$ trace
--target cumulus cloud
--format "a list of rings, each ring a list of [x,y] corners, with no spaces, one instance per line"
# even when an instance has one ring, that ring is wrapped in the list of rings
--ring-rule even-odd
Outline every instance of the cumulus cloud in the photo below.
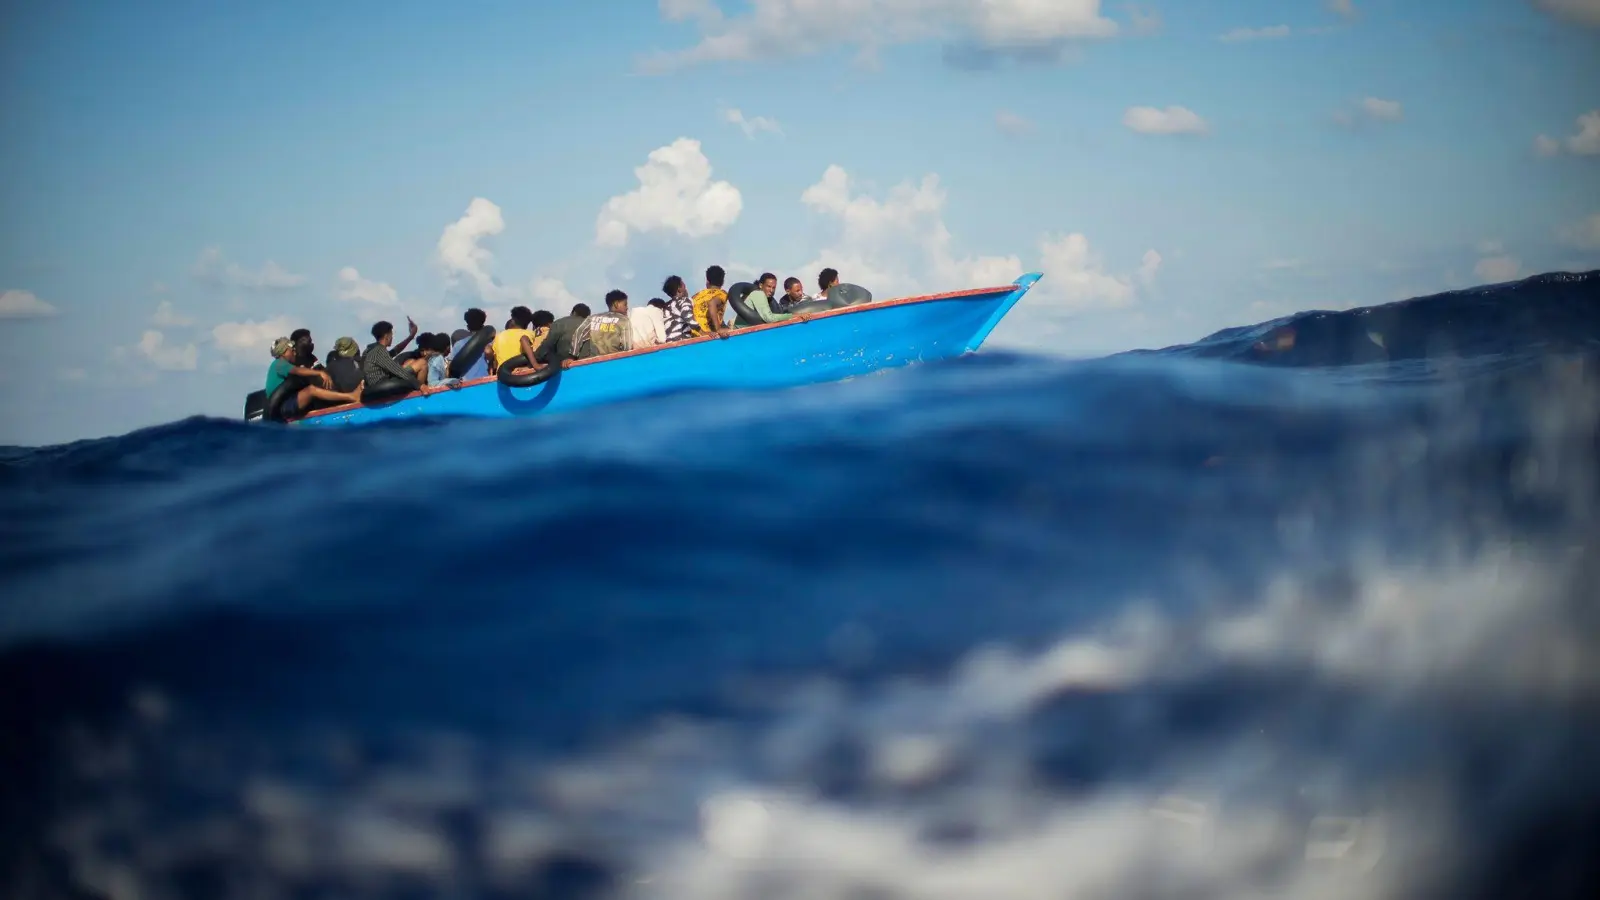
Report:
[[[726,123],[738,126],[749,139],[754,139],[759,133],[766,132],[782,136],[781,127],[776,120],[764,116],[747,117],[739,108],[729,108],[722,111],[723,118]]]
[[[296,326],[287,316],[279,316],[263,321],[226,322],[215,326],[211,332],[213,341],[218,350],[229,360],[237,364],[253,364],[258,363],[264,367],[269,360],[272,342],[279,337],[287,337]]]
[[[943,215],[948,197],[937,176],[927,175],[918,183],[902,182],[880,200],[858,189],[844,169],[833,165],[801,197],[807,207],[838,224],[838,232],[818,258],[800,269],[805,277],[825,266],[837,268],[844,279],[868,285],[881,297],[1005,284],[1015,280],[1025,269],[1020,256],[974,256],[957,254]],[[1110,273],[1082,233],[1045,234],[1038,243],[1038,268],[1046,277],[1029,294],[1026,302],[1036,311],[1073,314],[1089,310],[1129,307],[1137,302],[1140,292],[1152,286],[1163,261],[1155,250],[1146,251],[1136,271],[1125,275]]]
[[[1023,274],[1019,257],[959,257],[952,252],[952,237],[942,217],[947,197],[937,175],[926,175],[920,183],[901,183],[880,200],[857,190],[846,170],[834,164],[825,171],[820,181],[807,188],[800,199],[810,210],[836,223],[837,232],[818,258],[800,269],[806,276],[828,266],[839,269],[845,280],[870,285],[878,296],[1004,284]]]
[[[1600,108],[1580,115],[1575,121],[1576,131],[1563,141],[1542,134],[1535,137],[1535,150],[1539,155],[1548,157],[1558,155],[1563,149],[1575,155],[1600,155]]]
[[[260,269],[247,269],[226,259],[218,247],[213,246],[205,249],[191,268],[191,274],[197,281],[219,287],[231,287],[257,291],[279,291],[297,288],[307,283],[304,276],[289,272],[276,262],[268,259]]]
[[[1032,133],[1035,127],[1032,121],[1018,114],[1005,110],[1001,110],[995,114],[995,125],[1003,133],[1013,136],[1021,136]]]
[[[1508,281],[1515,279],[1521,271],[1521,263],[1517,258],[1504,254],[1480,258],[1473,269],[1474,275],[1484,283],[1496,283]]]
[[[644,165],[634,170],[640,186],[631,192],[611,198],[601,210],[596,223],[596,244],[606,247],[624,247],[632,233],[666,232],[692,238],[699,238],[721,233],[737,220],[742,210],[742,198],[739,191],[728,181],[713,181],[711,164],[702,151],[700,142],[689,138],[680,138],[671,144],[652,151]]]
[[[1209,124],[1193,111],[1181,106],[1169,106],[1164,109],[1146,107],[1129,107],[1125,112],[1122,121],[1126,127],[1136,132],[1153,135],[1208,134],[1210,129]]]
[[[152,317],[152,323],[161,328],[176,327],[187,327],[194,324],[194,320],[177,312],[170,301],[163,300],[158,305]]]
[[[1139,35],[1147,35],[1159,32],[1165,23],[1159,11],[1129,4],[1124,7],[1128,13],[1133,32]]]
[[[1235,42],[1281,38],[1289,36],[1291,32],[1290,27],[1286,25],[1277,25],[1258,28],[1241,27],[1233,29],[1219,36],[1219,40],[1226,42]]]
[[[339,270],[337,294],[338,299],[371,308],[387,308],[399,306],[399,298],[396,289],[388,284],[367,279],[361,276],[356,268],[347,266]]]
[[[1562,227],[1558,233],[1563,241],[1574,246],[1586,249],[1600,249],[1600,213],[1596,213],[1579,222]]]
[[[536,304],[558,315],[562,315],[576,304],[582,302],[560,279],[545,277],[534,279],[530,286],[530,295]]]
[[[1600,0],[1530,0],[1535,7],[1561,20],[1585,27],[1600,29]]]
[[[1402,102],[1369,96],[1356,102],[1352,108],[1335,112],[1333,118],[1338,124],[1350,127],[1354,127],[1367,122],[1378,123],[1390,123],[1402,121],[1404,114]]]
[[[1075,313],[1098,309],[1124,308],[1134,304],[1140,288],[1147,288],[1153,284],[1162,263],[1161,255],[1152,249],[1146,252],[1137,271],[1131,275],[1115,275],[1107,272],[1099,255],[1092,251],[1087,237],[1079,232],[1061,236],[1046,236],[1040,243],[1041,271],[1046,275],[1036,289],[1040,299],[1047,300],[1054,311]]]
[[[483,245],[483,241],[501,233],[505,225],[500,207],[486,198],[474,197],[462,217],[445,227],[437,244],[437,260],[453,287],[469,289],[485,301],[499,296],[504,289],[489,271],[493,261],[493,253]]]
[[[169,344],[161,330],[145,330],[136,348],[139,354],[156,369],[162,371],[192,371],[197,367],[198,357],[198,349],[195,343],[191,342],[180,345]]]
[[[646,70],[660,72],[698,64],[756,59],[771,45],[793,46],[805,54],[846,43],[872,59],[878,47],[940,39],[994,51],[1018,51],[1039,56],[1045,48],[1059,48],[1068,41],[1111,38],[1119,33],[1118,23],[1102,14],[1100,0],[937,0],[927,3],[904,0],[761,0],[745,15],[727,17],[708,0],[660,0],[662,16],[673,21],[694,21],[701,33],[701,40],[689,50],[659,54],[644,61]],[[1137,27],[1151,25],[1149,15],[1139,11],[1134,18]]]
[[[29,290],[9,289],[0,294],[0,318],[38,318],[54,316],[58,311],[50,304],[41,300]]]

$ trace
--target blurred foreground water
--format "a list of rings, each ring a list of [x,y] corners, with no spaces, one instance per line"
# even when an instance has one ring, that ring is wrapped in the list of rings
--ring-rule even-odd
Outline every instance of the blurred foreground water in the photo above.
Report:
[[[655,898],[1588,897],[1600,881],[1597,668],[1600,272],[1234,328],[1192,345],[1075,364],[994,354],[784,392],[682,394],[544,420],[427,422],[317,433],[195,419],[101,441],[0,452],[0,882],[12,898],[650,897]]]

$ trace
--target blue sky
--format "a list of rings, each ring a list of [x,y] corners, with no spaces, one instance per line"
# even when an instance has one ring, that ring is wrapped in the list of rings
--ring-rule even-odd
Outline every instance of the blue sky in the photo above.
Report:
[[[1600,267],[1600,0],[1155,0],[1135,5],[1089,0],[616,0],[599,2],[62,2],[7,6],[0,32],[0,231],[0,445],[107,435],[196,413],[233,417],[264,376],[271,338],[304,324],[324,350],[345,333],[364,339],[370,322],[413,315],[424,330],[456,328],[467,305],[484,305],[496,324],[516,302],[559,311],[617,285],[642,299],[671,271],[693,279],[709,264],[812,278],[823,263],[882,296],[961,288],[1036,270],[1047,277],[993,337],[993,345],[1076,357],[1187,341],[1219,328],[1311,308],[1348,307],[1544,271]]]

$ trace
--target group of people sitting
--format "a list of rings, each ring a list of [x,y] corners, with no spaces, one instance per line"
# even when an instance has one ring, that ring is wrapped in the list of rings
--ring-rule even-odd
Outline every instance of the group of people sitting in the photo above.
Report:
[[[764,272],[743,299],[745,314],[729,324],[725,269],[713,265],[705,271],[705,288],[691,295],[683,279],[675,274],[664,281],[660,298],[630,309],[628,296],[618,289],[607,293],[604,310],[596,314],[581,302],[561,319],[546,311],[516,306],[500,332],[487,327],[487,314],[477,307],[464,313],[465,328],[451,333],[418,333],[417,325],[408,318],[408,334],[396,344],[393,324],[382,320],[371,327],[372,341],[363,351],[353,337],[340,337],[324,361],[318,361],[311,332],[303,328],[274,342],[264,390],[268,402],[285,382],[291,386],[275,413],[286,421],[317,409],[362,402],[363,398],[398,396],[428,387],[456,388],[460,383],[498,374],[500,369],[560,367],[567,360],[601,356],[727,332],[735,328],[790,320],[798,303],[822,299],[839,283],[839,272],[829,267],[818,274],[818,294],[807,295],[799,278],[787,278],[779,297],[776,276]]]

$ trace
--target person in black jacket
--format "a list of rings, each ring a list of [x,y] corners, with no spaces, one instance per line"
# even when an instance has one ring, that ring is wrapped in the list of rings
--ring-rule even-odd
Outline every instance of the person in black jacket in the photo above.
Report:
[[[577,348],[573,345],[573,340],[580,326],[590,315],[590,308],[585,304],[579,303],[573,307],[571,312],[568,316],[555,320],[550,326],[549,332],[536,351],[535,362],[541,365],[554,365],[558,367],[565,361],[576,357]]]

